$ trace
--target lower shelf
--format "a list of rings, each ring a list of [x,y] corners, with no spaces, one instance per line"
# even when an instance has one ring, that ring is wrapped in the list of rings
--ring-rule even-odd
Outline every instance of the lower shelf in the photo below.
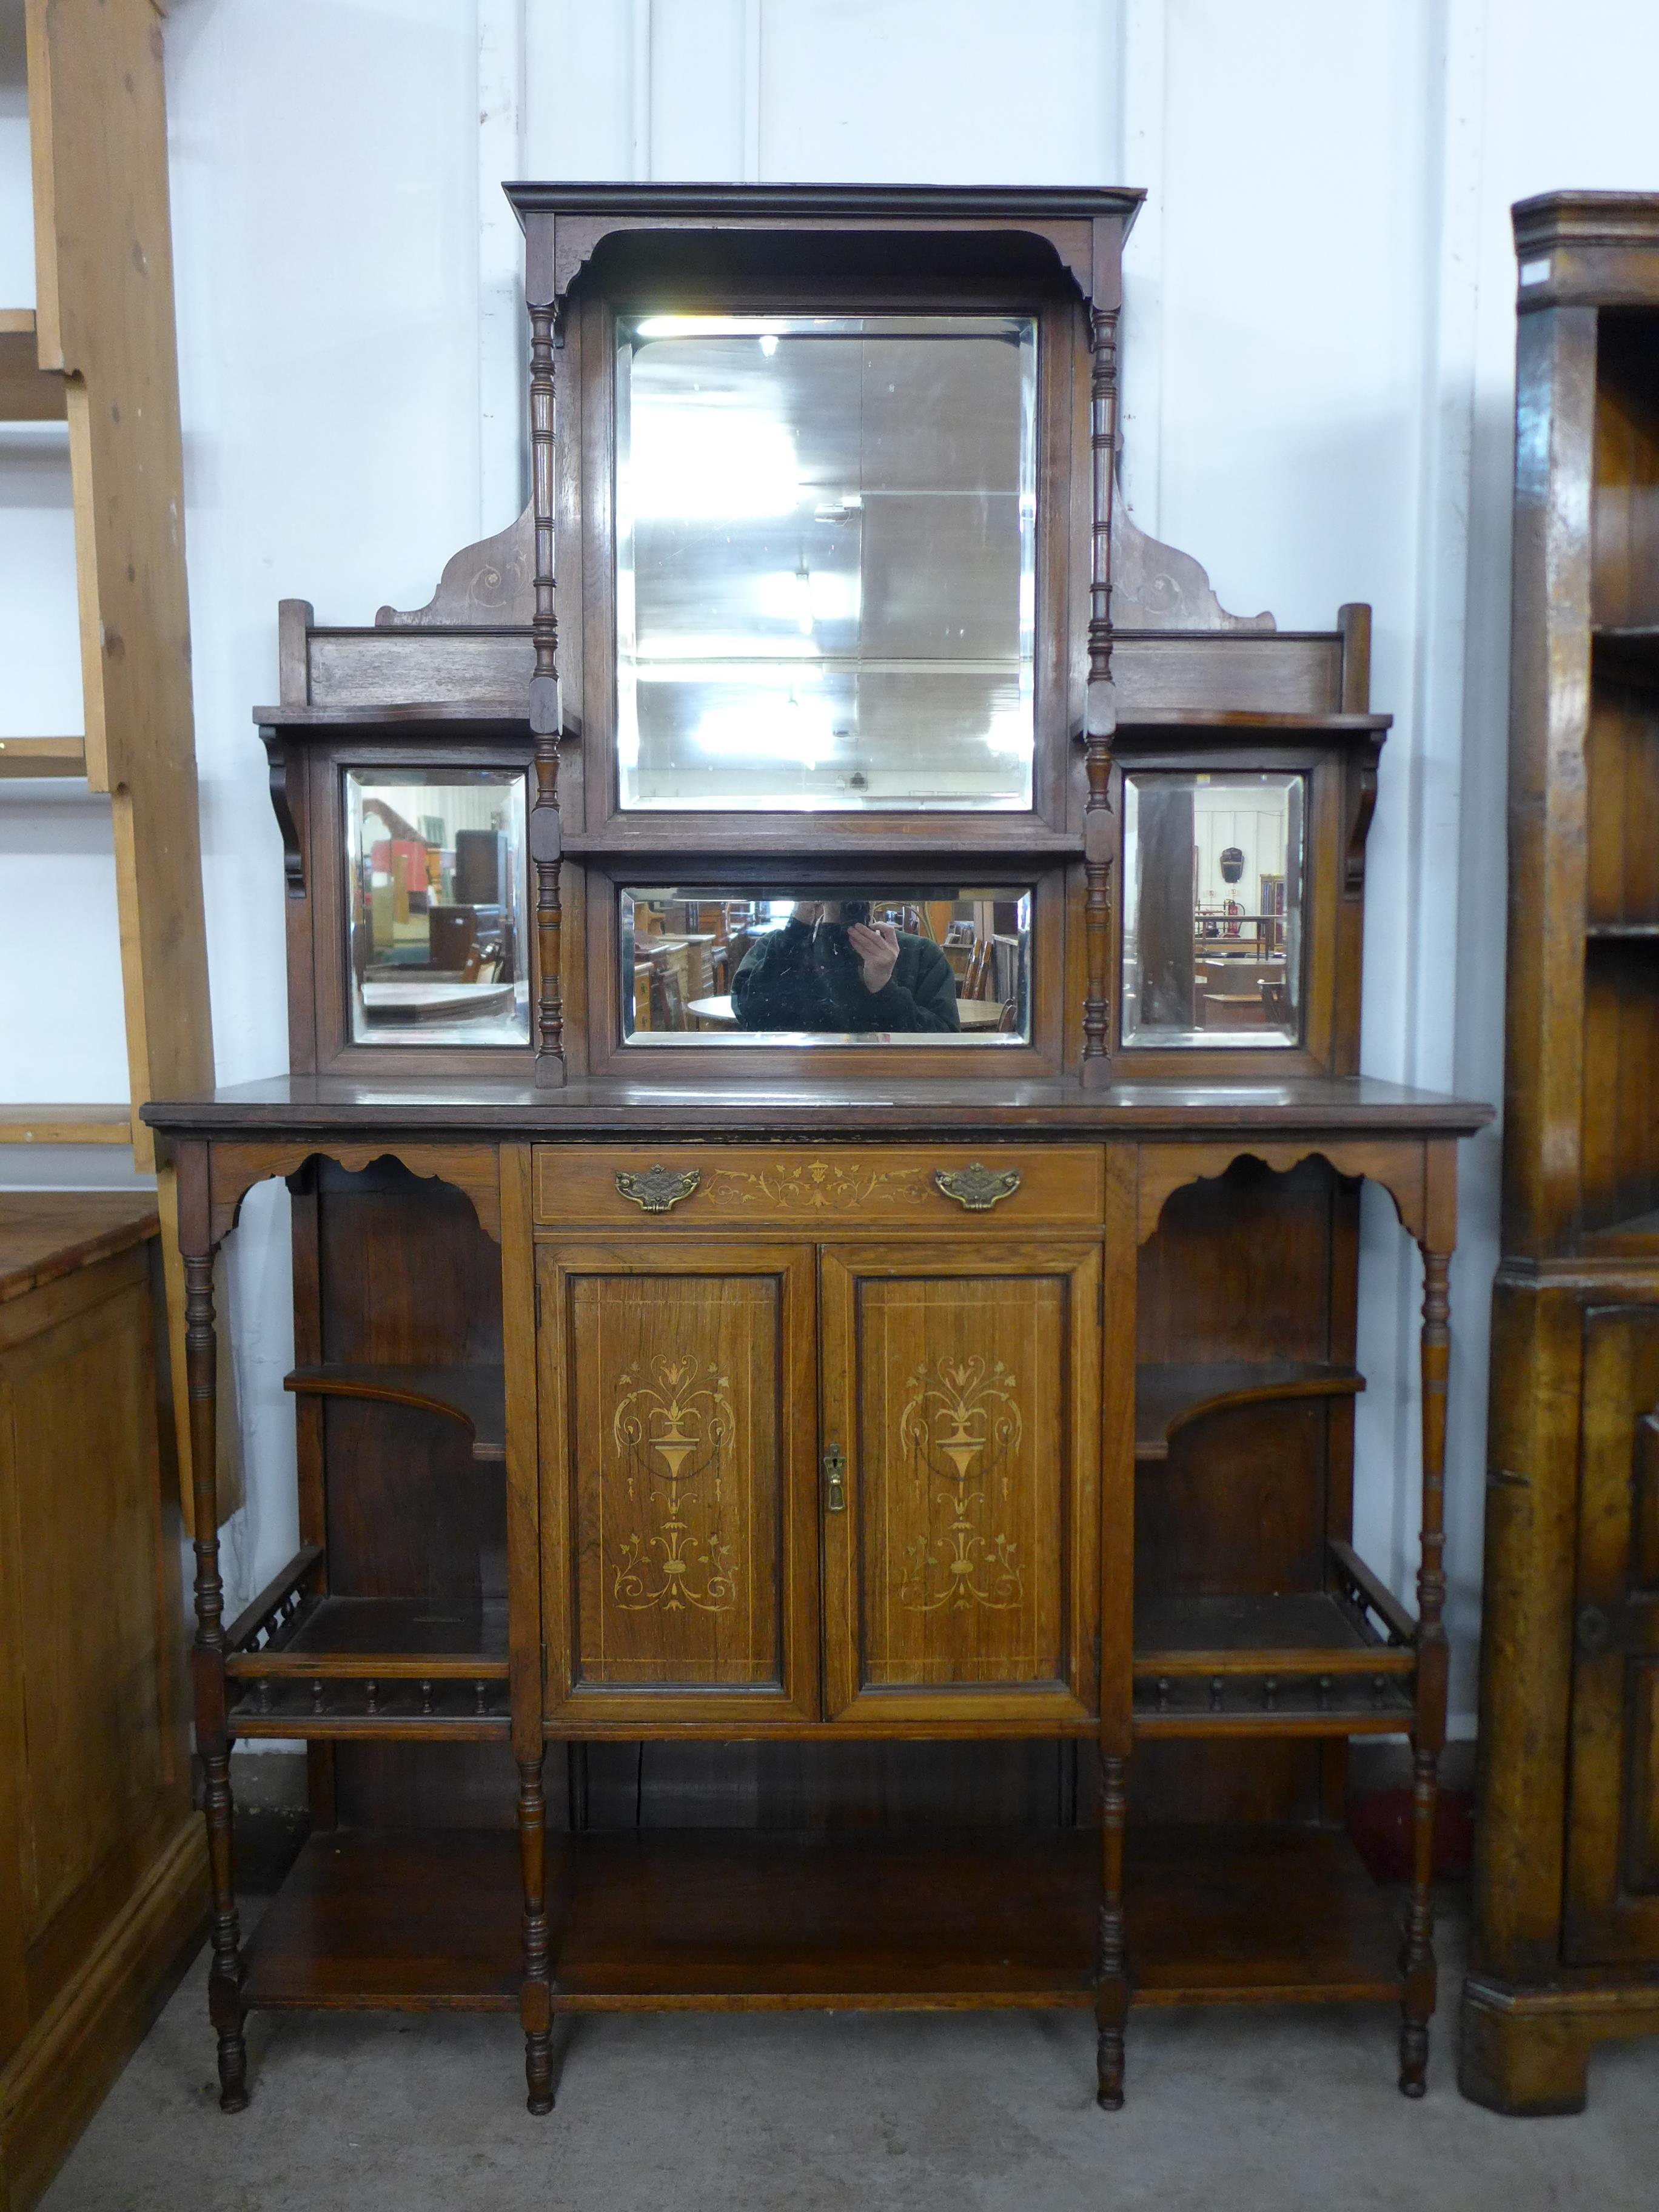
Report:
[[[858,1835],[693,1830],[607,1832],[550,1838],[548,1893],[558,2009],[937,2008],[1089,2005],[1096,1936],[1100,1839],[1094,1831]],[[1297,1828],[1154,1828],[1131,1832],[1127,1888],[1129,1956],[1135,2002],[1148,2004],[1387,2000],[1398,1996],[1397,1935],[1389,1897],[1373,1884],[1345,1835]],[[334,1832],[313,1837],[248,1944],[245,1999],[251,2007],[512,2009],[517,2000],[520,1932],[519,1863],[513,1833]]]

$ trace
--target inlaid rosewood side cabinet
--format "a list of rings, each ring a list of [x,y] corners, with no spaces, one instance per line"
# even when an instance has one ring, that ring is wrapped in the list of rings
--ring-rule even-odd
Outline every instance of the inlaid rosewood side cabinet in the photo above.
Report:
[[[1474,1969],[1464,1992],[1461,2079],[1466,2094],[1502,2111],[1550,2113],[1583,2108],[1590,2045],[1609,2037],[1659,2031],[1659,197],[1563,192],[1516,206],[1519,313],[1511,690],[1508,1028],[1502,1261],[1494,1292]]]
[[[1441,1498],[1455,1144],[1486,1112],[1358,1074],[1364,850],[1387,718],[1369,711],[1367,609],[1316,635],[1223,614],[1194,561],[1144,538],[1114,507],[1120,252],[1139,196],[1116,191],[525,185],[533,501],[520,525],[453,559],[429,605],[345,631],[283,606],[280,703],[260,712],[287,859],[292,1072],[284,1079],[147,1109],[177,1149],[201,1479],[214,1468],[212,1256],[254,1182],[281,1176],[293,1192],[301,1550],[239,1620],[227,1622],[212,1540],[200,1546],[196,1683],[216,1895],[211,2000],[225,2106],[243,2104],[250,2007],[517,2008],[533,2111],[550,2108],[557,2014],[665,2007],[1091,2007],[1103,2106],[1121,2104],[1131,2004],[1372,1998],[1401,2007],[1401,2087],[1421,2094],[1435,1985],[1428,1872],[1446,1692]],[[1352,1549],[1358,1186],[1370,1177],[1424,1253],[1423,1557],[1413,1614]],[[315,1827],[285,1890],[245,1944],[232,1897],[231,1742],[306,1738]],[[1399,1924],[1343,1831],[1346,1741],[1392,1733],[1416,1745],[1416,1881]]]

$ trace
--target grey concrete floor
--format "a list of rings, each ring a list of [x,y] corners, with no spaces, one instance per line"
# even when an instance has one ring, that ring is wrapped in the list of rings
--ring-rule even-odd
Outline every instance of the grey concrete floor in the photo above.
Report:
[[[1462,1931],[1452,1917],[1442,1923],[1443,1996],[1427,2100],[1410,2106],[1395,2090],[1393,2021],[1377,2008],[1134,2014],[1127,2109],[1109,2117],[1092,2104],[1092,2024],[1081,2014],[614,2016],[578,2022],[565,2047],[557,2111],[540,2120],[524,2112],[517,2022],[503,2016],[256,2015],[250,2025],[252,2107],[234,2118],[218,2112],[200,1956],[44,2200],[46,2212],[457,2212],[457,2208],[570,2212],[854,2212],[889,2205],[913,2212],[1092,2212],[1157,2206],[1160,2212],[1405,2212],[1649,2211],[1659,2204],[1659,2045],[1608,2046],[1592,2059],[1589,2111],[1572,2120],[1504,2121],[1462,2100],[1455,2087],[1453,2054]]]

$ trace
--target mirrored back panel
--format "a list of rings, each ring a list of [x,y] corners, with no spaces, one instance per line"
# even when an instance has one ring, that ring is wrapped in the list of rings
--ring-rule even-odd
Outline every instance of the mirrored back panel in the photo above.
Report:
[[[1225,771],[1208,774],[1147,769],[1124,774],[1123,951],[1121,1038],[1125,1047],[1254,1048],[1297,1046],[1304,1034],[1303,923],[1307,778],[1300,774]]]
[[[624,809],[1029,809],[1033,800],[1036,322],[1028,316],[972,314],[813,318],[663,314],[624,319],[619,325],[616,392],[619,801]]]
[[[735,894],[731,887],[625,888],[619,893],[624,1042],[639,1046],[806,1045],[1014,1046],[1030,1042],[1031,890],[1011,884],[990,889],[823,886]]]
[[[391,766],[343,771],[350,1040],[359,1044],[522,1046],[529,1043],[529,948],[526,933],[526,776],[519,771],[452,769],[430,773]]]

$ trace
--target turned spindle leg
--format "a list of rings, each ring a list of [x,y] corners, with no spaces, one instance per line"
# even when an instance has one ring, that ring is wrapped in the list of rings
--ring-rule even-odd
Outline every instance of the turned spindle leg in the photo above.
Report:
[[[1097,2105],[1105,2111],[1121,2110],[1124,2101],[1125,2028],[1128,2005],[1124,1911],[1124,1839],[1127,1799],[1125,1782],[1126,1763],[1121,1756],[1103,1757],[1102,1899],[1099,1911],[1096,1990],[1096,2014],[1097,2034]]]
[[[545,1897],[545,1814],[542,1757],[519,1764],[520,1786],[518,1809],[524,1899],[521,2021],[525,2033],[528,2111],[539,2116],[552,2110],[555,2100],[552,2070],[550,1945]]]
[[[1402,2094],[1415,2100],[1425,2094],[1430,2021],[1436,2007],[1437,1975],[1433,1942],[1433,1876],[1439,1753],[1444,1741],[1448,1687],[1448,1648],[1443,1618],[1445,1601],[1443,1482],[1449,1346],[1449,1252],[1425,1249],[1421,1350],[1423,1450],[1421,1554],[1419,1577],[1419,1663],[1414,1753],[1412,1889],[1405,1935],[1400,2084]]]
[[[248,2102],[239,1918],[235,1904],[233,1804],[229,1778],[231,1738],[227,1717],[222,1583],[219,1570],[216,1499],[216,1340],[214,1323],[213,1257],[210,1247],[182,1255],[185,1291],[185,1341],[192,1481],[197,1631],[192,1655],[198,1742],[204,1769],[204,1803],[211,1887],[212,1957],[209,1982],[210,2018],[217,2035],[222,2110],[235,2112]],[[198,1152],[188,1165],[180,1158],[181,1215],[205,1181],[205,1161]]]

